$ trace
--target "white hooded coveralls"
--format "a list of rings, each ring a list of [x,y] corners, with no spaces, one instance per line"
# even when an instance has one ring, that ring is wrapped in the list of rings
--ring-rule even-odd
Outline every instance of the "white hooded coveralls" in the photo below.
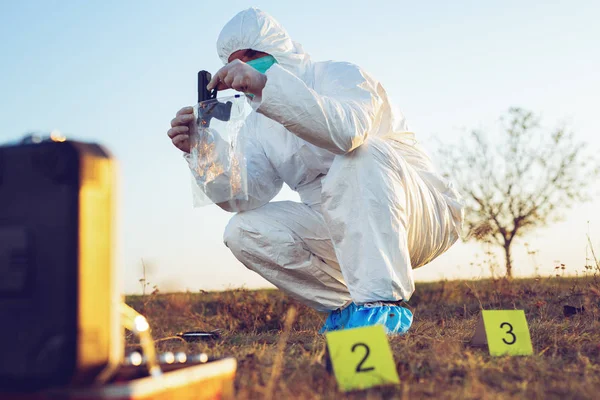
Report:
[[[393,115],[384,87],[358,66],[345,62],[313,62],[297,43],[293,42],[280,24],[265,12],[252,8],[241,12],[226,24],[218,38],[217,47],[220,58],[226,64],[233,51],[251,49],[271,54],[279,62],[266,71],[267,81],[261,97],[252,99],[253,109],[239,135],[244,139],[249,197],[247,201],[231,202],[221,207],[236,213],[226,228],[223,240],[239,261],[299,301],[321,311],[335,310],[353,301],[359,305],[366,302],[408,300],[414,290],[413,269],[425,265],[444,252],[457,240],[463,214],[460,197],[449,182],[436,172],[430,160],[415,142],[401,115]],[[279,192],[284,182],[300,194],[301,202],[270,202]]]

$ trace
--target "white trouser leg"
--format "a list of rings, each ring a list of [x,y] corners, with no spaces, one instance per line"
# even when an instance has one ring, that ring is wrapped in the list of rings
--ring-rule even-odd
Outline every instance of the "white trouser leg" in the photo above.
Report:
[[[444,196],[427,185],[412,166],[405,161],[397,141],[373,137],[351,153],[336,157],[323,183],[322,196],[322,213],[330,232],[341,269],[353,301],[359,304],[366,302],[408,300],[414,291],[413,269],[432,260],[452,245],[458,237]]]
[[[334,310],[347,304],[351,299],[338,265],[328,231],[320,214],[304,204],[285,201],[269,203],[257,209],[236,214],[230,221],[224,233],[224,242],[239,261],[297,300],[320,311]]]

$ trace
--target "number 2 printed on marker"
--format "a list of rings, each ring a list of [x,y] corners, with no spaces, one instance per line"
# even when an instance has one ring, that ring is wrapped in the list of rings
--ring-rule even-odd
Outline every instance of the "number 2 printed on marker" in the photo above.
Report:
[[[358,365],[357,364],[356,371],[358,373],[363,372],[367,372],[371,371],[375,369],[375,367],[373,367],[363,368],[363,365],[369,356],[370,352],[369,348],[366,344],[362,343],[356,343],[358,344],[354,344],[352,348],[352,352],[354,353],[357,347],[364,347],[366,351],[365,355]]]

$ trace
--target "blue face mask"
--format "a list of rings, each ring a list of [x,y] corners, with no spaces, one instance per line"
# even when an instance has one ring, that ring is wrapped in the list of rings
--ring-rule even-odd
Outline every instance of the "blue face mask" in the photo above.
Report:
[[[271,66],[277,63],[277,61],[272,55],[268,55],[255,59],[251,60],[245,63],[256,69],[259,72],[264,74]],[[254,95],[247,93],[246,94],[250,99],[254,99]]]
[[[262,57],[246,62],[246,63],[255,69],[259,72],[264,74],[271,66],[277,63],[277,61],[273,56],[269,55]]]

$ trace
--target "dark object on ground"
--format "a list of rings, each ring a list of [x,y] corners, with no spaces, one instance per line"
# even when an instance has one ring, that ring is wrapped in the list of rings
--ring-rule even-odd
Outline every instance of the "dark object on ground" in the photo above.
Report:
[[[217,330],[208,332],[204,331],[195,331],[181,332],[175,335],[180,337],[187,342],[195,342],[215,340],[221,338],[220,332]]]
[[[328,346],[326,344],[326,349],[324,357],[325,359],[325,366],[327,373],[331,375],[334,373],[331,359]]]
[[[577,314],[582,313],[585,311],[585,306],[577,307],[566,305],[564,305],[563,310],[564,316],[566,317],[570,317]]]

